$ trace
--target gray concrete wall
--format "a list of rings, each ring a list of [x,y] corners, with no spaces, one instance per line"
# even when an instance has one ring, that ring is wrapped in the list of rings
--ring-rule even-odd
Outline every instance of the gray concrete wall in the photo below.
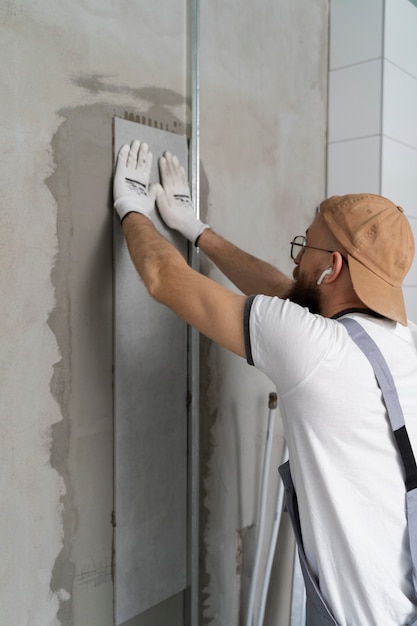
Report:
[[[187,3],[179,0],[113,2],[109,0],[5,1],[0,6],[0,69],[2,96],[0,105],[1,281],[0,325],[2,334],[0,414],[2,471],[0,476],[2,545],[0,572],[0,623],[12,626],[111,626],[113,600],[111,575],[113,486],[112,375],[112,261],[110,187],[112,160],[111,118],[127,114],[184,134],[190,122]],[[226,4],[216,0],[201,6],[201,151],[202,209],[209,223],[236,243],[290,270],[287,245],[294,233],[303,232],[324,192],[326,104],[327,0],[265,0],[261,3],[233,0]],[[251,559],[257,490],[266,425],[268,381],[234,357],[204,341],[202,348],[202,440],[203,446],[202,613],[205,623],[237,626]],[[289,541],[284,536],[274,574],[278,589],[268,610],[276,622],[279,612],[288,613],[288,570],[279,567],[288,560]],[[203,259],[203,270],[216,278],[221,278]],[[275,458],[279,457],[282,439],[277,430]]]
[[[25,0],[1,3],[0,67],[2,90],[0,125],[1,159],[1,328],[2,332],[1,391],[2,459],[1,486],[3,553],[0,569],[0,623],[12,626],[43,626],[54,624],[85,626],[109,626],[113,625],[112,548],[113,473],[112,370],[112,210],[110,201],[112,161],[112,116],[137,115],[184,133],[187,115],[185,87],[185,4],[166,1],[160,3],[75,0],[29,2]]]
[[[201,119],[202,215],[212,227],[241,247],[289,272],[293,270],[289,252],[289,243],[294,235],[303,233],[313,219],[315,208],[325,195],[326,138],[328,0],[266,0],[251,2],[213,0],[201,5]],[[255,534],[255,525],[268,413],[268,392],[275,390],[266,378],[237,357],[204,341],[202,351],[201,381],[203,474],[202,481],[202,548],[204,555],[202,606],[203,623],[220,626],[243,624]],[[288,624],[292,548],[291,534],[283,528],[273,573],[273,589],[267,607],[267,624]],[[278,421],[271,473],[270,506],[274,506],[277,480],[277,468],[283,443]],[[202,259],[204,271],[214,278],[228,284],[211,265]]]

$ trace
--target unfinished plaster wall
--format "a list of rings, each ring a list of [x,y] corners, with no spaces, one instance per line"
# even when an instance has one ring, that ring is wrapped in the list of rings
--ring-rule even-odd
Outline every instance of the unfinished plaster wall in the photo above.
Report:
[[[111,118],[126,112],[143,123],[162,123],[165,129],[185,133],[189,122],[189,73],[186,60],[189,35],[186,0],[121,0],[4,0],[0,7],[0,70],[2,93],[0,108],[1,270],[0,328],[2,333],[0,410],[2,471],[0,476],[2,545],[0,572],[0,623],[15,626],[109,626],[113,625],[112,568],[112,314],[110,174],[112,165]],[[324,192],[327,49],[327,0],[231,0],[227,2],[201,2],[201,169],[202,212],[209,223],[236,243],[290,271],[288,243],[293,235],[303,232]],[[204,342],[202,349],[202,433],[203,455],[202,611],[205,624],[237,626],[249,570],[270,383],[242,361]],[[274,575],[277,585],[267,613],[280,625],[288,616],[291,546],[288,534],[282,537]],[[278,430],[273,463],[277,463],[283,442]],[[217,279],[222,279],[202,258],[204,270]]]
[[[112,211],[110,201],[110,182],[112,167],[112,116],[130,114],[184,134],[188,109],[185,103],[185,3],[166,0],[157,3],[103,0],[5,0],[0,6],[0,70],[2,93],[0,108],[1,264],[1,451],[1,504],[2,556],[0,570],[0,623],[12,626],[109,626],[113,625],[112,552],[113,466],[112,379]]]
[[[201,115],[202,214],[212,227],[241,247],[290,272],[289,243],[294,235],[302,234],[313,218],[316,206],[323,199],[325,191],[325,145],[326,141],[328,0],[264,0],[260,2],[212,0],[201,4]],[[203,623],[218,626],[237,626],[246,606],[249,573],[253,560],[254,527],[268,412],[268,393],[274,389],[269,381],[237,357],[204,341],[201,378],[203,478],[202,545],[204,568],[201,576]],[[267,612],[267,624],[288,625],[291,578],[292,535],[284,528],[280,540]],[[270,504],[274,504],[278,463],[282,448],[282,437],[278,423],[273,459]],[[202,259],[204,269],[213,277],[227,284],[217,271]]]

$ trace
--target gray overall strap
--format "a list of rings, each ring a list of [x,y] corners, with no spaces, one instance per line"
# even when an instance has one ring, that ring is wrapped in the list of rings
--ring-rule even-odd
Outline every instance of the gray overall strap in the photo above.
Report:
[[[344,325],[353,340],[363,352],[370,362],[374,370],[377,382],[381,390],[391,426],[404,467],[404,478],[406,490],[407,516],[407,522],[413,571],[413,580],[414,590],[417,597],[417,466],[407,431],[395,384],[387,364],[378,346],[358,322],[350,318],[338,319],[338,322]]]
[[[298,551],[300,564],[304,580],[306,593],[306,626],[339,626],[327,604],[320,589],[318,581],[312,570],[305,553],[299,516],[298,502],[291,474],[289,460],[278,469],[283,482],[286,495],[286,509],[290,518]]]

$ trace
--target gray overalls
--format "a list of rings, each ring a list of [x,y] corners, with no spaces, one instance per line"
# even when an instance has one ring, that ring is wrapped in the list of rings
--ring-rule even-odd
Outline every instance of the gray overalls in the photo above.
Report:
[[[405,479],[407,510],[408,531],[412,563],[413,584],[417,602],[417,466],[406,429],[403,416],[394,382],[389,369],[382,354],[377,346],[361,325],[351,318],[337,320],[344,325],[351,337],[366,355],[374,369],[377,382],[382,392],[392,430],[403,462]],[[332,614],[325,601],[315,578],[307,561],[303,545],[299,516],[297,498],[291,476],[289,461],[279,468],[286,494],[286,505],[293,527],[306,589],[306,626],[339,626]],[[413,619],[404,626],[417,626],[417,615]]]

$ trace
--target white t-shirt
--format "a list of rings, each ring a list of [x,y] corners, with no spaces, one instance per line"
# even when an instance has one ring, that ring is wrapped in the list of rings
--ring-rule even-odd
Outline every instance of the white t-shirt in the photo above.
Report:
[[[337,621],[343,626],[400,626],[417,614],[411,579],[411,561],[409,552],[405,508],[405,487],[401,462],[371,365],[347,333],[345,328],[335,320],[316,315],[290,301],[258,295],[248,302],[245,320],[245,335],[248,362],[267,374],[276,385],[288,448],[292,475],[298,499],[301,528],[306,556],[316,576],[323,594]],[[417,327],[411,323],[406,327],[391,321],[358,313],[348,313],[349,317],[356,319],[377,343],[387,362],[395,381],[407,428],[416,458],[417,452]]]

